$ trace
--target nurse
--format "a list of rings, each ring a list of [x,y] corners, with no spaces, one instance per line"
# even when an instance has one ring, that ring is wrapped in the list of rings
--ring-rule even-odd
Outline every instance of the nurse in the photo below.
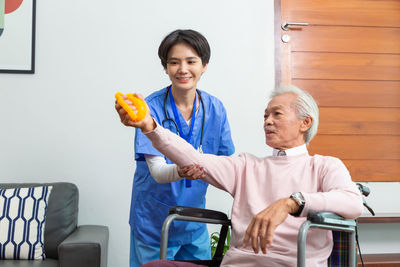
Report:
[[[234,147],[226,112],[222,102],[215,97],[203,91],[197,89],[197,84],[202,74],[206,71],[210,56],[210,47],[204,36],[194,30],[176,30],[166,36],[160,45],[158,53],[166,73],[171,80],[171,84],[162,89],[151,94],[145,99],[155,119],[159,124],[182,137],[195,148],[204,153],[219,155],[230,155],[234,153]],[[135,152],[136,168],[133,185],[130,215],[131,237],[130,260],[130,266],[135,267],[152,260],[159,259],[160,235],[163,222],[168,215],[169,208],[173,206],[188,206],[200,208],[205,208],[205,197],[208,184],[200,180],[189,181],[188,177],[194,178],[201,173],[196,166],[190,169],[184,168],[180,169],[155,149],[145,135],[137,128],[135,139]],[[189,222],[174,222],[171,227],[167,255],[168,259],[182,260],[189,259],[209,259],[211,255],[209,235],[205,224]],[[121,122],[127,126],[131,126],[128,121],[124,120],[126,113],[122,110],[120,114]],[[116,103],[116,110],[121,109]]]

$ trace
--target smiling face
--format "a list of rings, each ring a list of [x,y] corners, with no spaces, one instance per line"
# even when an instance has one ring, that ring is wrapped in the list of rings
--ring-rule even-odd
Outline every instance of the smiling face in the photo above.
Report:
[[[271,147],[276,149],[283,150],[299,146],[305,143],[304,134],[311,125],[312,121],[310,117],[303,119],[298,118],[296,114],[295,105],[297,95],[293,93],[284,93],[273,98],[269,103],[265,111],[264,118],[264,128],[266,140],[266,144]]]
[[[178,43],[173,46],[168,53],[167,66],[165,70],[170,79],[172,83],[172,87],[176,90],[196,90],[197,86],[197,83],[201,76],[207,69],[207,65],[203,66],[201,59],[194,49],[189,45],[185,43]]]

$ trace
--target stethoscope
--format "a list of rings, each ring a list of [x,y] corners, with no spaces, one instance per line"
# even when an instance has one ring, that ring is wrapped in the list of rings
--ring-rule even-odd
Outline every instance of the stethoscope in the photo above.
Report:
[[[169,121],[173,122],[174,126],[176,129],[177,134],[179,135],[179,128],[176,122],[173,118],[169,117],[167,110],[167,102],[168,96],[171,90],[171,85],[167,88],[164,100],[164,112],[165,118],[162,122],[162,126],[165,127],[164,124],[165,122]],[[202,122],[201,133],[200,144],[199,149],[198,149],[200,153],[203,153],[202,148],[203,138],[203,134],[205,122],[205,110],[204,103],[202,99],[200,91],[196,89],[196,91],[198,94],[200,102],[202,106],[203,112]]]

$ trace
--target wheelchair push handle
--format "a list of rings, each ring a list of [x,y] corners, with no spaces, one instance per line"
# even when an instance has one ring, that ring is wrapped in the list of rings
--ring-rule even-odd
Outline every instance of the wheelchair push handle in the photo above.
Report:
[[[356,183],[356,184],[362,195],[363,204],[372,215],[375,216],[375,212],[373,210],[368,204],[365,199],[370,193],[370,189],[367,187],[359,183]]]
[[[367,197],[370,193],[370,189],[366,186],[363,185],[359,183],[356,183],[356,184],[358,188],[362,194],[363,195]]]

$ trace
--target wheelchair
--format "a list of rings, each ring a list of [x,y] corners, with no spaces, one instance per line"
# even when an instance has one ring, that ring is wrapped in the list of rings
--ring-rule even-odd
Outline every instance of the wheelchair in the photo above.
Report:
[[[356,239],[357,229],[356,220],[346,219],[336,214],[329,212],[318,212],[308,214],[307,219],[300,228],[297,243],[297,267],[305,267],[306,253],[306,238],[309,229],[313,227],[329,230],[332,230],[333,238],[333,249],[328,261],[328,266],[332,267],[341,266],[348,266],[357,267]],[[223,256],[225,241],[231,222],[225,213],[213,210],[178,206],[170,208],[169,215],[165,220],[161,232],[160,255],[160,259],[166,259],[168,240],[168,234],[171,223],[175,220],[199,222],[222,225],[220,230],[219,239],[215,253],[211,260],[187,260],[188,262],[214,267],[220,266]],[[365,200],[364,196],[368,196],[370,192],[369,188],[357,183],[358,188],[362,194],[364,206],[374,215],[374,211],[369,207]]]

